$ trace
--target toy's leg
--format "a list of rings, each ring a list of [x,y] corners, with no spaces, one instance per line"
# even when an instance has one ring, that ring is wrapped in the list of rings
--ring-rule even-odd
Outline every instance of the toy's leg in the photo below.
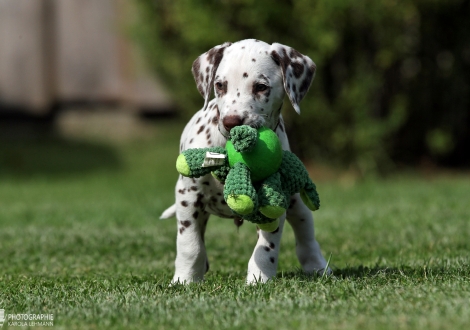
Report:
[[[271,232],[267,232],[258,229],[258,240],[248,264],[247,283],[250,284],[255,284],[259,282],[263,283],[267,281],[271,278],[276,275],[278,261],[278,257],[282,232],[285,220],[285,214],[279,220],[279,225],[278,229]]]
[[[268,218],[275,219],[279,218],[280,216],[284,214],[287,208],[288,204],[284,195],[282,192],[280,177],[280,173],[275,173],[263,181],[258,191],[259,211]]]
[[[204,234],[209,215],[204,209],[201,192],[186,188],[194,185],[191,178],[180,177],[176,186],[176,204],[177,202],[176,214],[178,230],[177,237],[177,254],[175,262],[175,273],[172,282],[174,283],[195,282],[203,280],[204,275],[209,266],[204,241]]]
[[[248,167],[242,163],[236,163],[230,171],[227,176],[224,188],[224,197],[229,207],[235,212],[241,215],[246,215],[252,213],[257,206],[257,194],[251,182],[251,176]]]
[[[308,180],[306,184],[302,190],[300,192],[300,196],[305,204],[310,210],[314,211],[320,208],[320,201],[319,196],[317,192],[315,184],[308,177]]]
[[[176,168],[179,173],[185,176],[190,177],[200,177],[208,174],[218,168],[224,164],[211,163],[210,161],[206,160],[206,153],[208,152],[226,154],[225,149],[220,147],[210,147],[212,148],[193,149],[189,149],[182,152],[178,157],[176,163]],[[207,163],[207,167],[202,166],[203,163]],[[222,163],[225,161],[222,158]],[[212,164],[214,166],[208,166]]]
[[[287,211],[287,219],[293,228],[296,240],[296,251],[298,259],[303,269],[307,273],[316,273],[322,275],[327,267],[327,263],[322,254],[318,243],[315,238],[314,231],[314,222],[312,213],[302,201],[298,193],[291,198],[291,203]],[[332,271],[328,268],[325,273],[329,275]]]

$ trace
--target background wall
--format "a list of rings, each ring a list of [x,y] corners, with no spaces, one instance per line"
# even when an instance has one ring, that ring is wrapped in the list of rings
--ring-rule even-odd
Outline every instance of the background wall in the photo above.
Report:
[[[1,0],[0,5],[0,112],[22,111],[28,113],[47,114],[53,105],[75,102],[87,102],[125,104],[155,112],[168,111],[173,105],[156,78],[148,73],[137,48],[130,39],[127,32],[133,16],[132,2],[115,0]]]

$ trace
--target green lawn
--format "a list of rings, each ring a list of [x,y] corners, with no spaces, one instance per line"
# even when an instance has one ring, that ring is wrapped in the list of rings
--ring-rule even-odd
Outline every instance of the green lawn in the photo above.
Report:
[[[175,255],[176,223],[172,220],[158,220],[160,213],[173,202],[172,191],[177,176],[174,167],[181,124],[167,121],[156,126],[154,137],[123,142],[57,139],[0,141],[0,309],[5,309],[5,314],[30,313],[54,313],[54,329],[101,329],[105,328],[144,329],[465,329],[470,327],[470,176],[459,175],[429,179],[411,175],[404,175],[380,181],[374,180],[348,186],[315,178],[322,201],[322,208],[315,213],[317,237],[335,272],[332,278],[311,278],[301,274],[295,255],[295,244],[291,227],[286,227],[280,256],[278,277],[266,285],[248,286],[244,284],[246,266],[256,239],[256,232],[253,224],[245,223],[239,230],[228,220],[214,218],[210,221],[206,238],[211,268],[204,283],[187,286],[169,286]]]

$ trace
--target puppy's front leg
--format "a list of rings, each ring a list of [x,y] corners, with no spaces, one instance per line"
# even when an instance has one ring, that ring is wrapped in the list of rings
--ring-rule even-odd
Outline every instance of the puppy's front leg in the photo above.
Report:
[[[285,214],[280,218],[278,229],[270,233],[258,229],[258,240],[252,255],[249,261],[248,265],[247,284],[254,284],[260,282],[264,283],[276,275],[282,232],[285,220]]]
[[[172,282],[177,283],[186,283],[202,281],[205,274],[209,267],[204,241],[204,235],[209,214],[204,211],[203,196],[197,189],[197,185],[194,184],[190,178],[181,177],[178,181],[176,188],[176,204],[177,202],[176,214],[178,230],[177,237],[177,254],[175,262],[175,273]]]

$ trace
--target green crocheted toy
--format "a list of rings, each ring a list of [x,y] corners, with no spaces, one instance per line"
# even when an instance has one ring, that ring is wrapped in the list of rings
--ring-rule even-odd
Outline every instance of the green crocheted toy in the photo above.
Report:
[[[235,214],[246,220],[256,223],[261,229],[270,232],[276,230],[278,226],[278,218],[287,210],[291,196],[299,192],[304,203],[313,211],[318,209],[320,205],[319,197],[315,185],[311,180],[302,162],[291,152],[282,150],[278,136],[271,130],[264,127],[256,129],[246,125],[233,127],[230,132],[230,138],[225,147],[197,148],[185,150],[179,156],[176,163],[176,167],[179,173],[185,176],[194,178],[206,175],[210,173],[224,184],[224,199]]]

